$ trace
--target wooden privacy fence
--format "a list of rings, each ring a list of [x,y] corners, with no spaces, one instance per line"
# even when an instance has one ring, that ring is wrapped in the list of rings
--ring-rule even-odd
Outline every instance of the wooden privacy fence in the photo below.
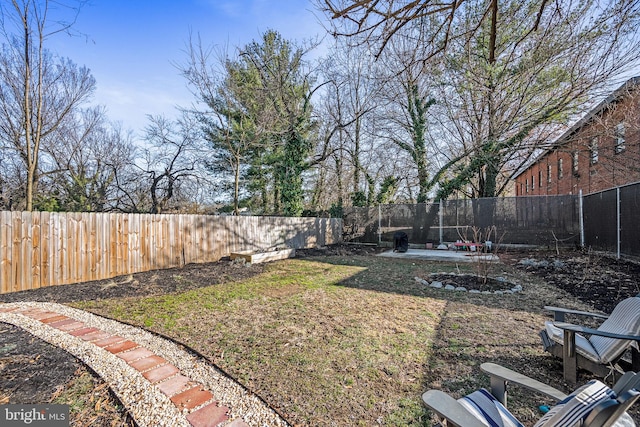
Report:
[[[102,279],[144,271],[182,266],[189,263],[215,262],[232,252],[244,250],[260,250],[278,247],[302,248],[319,246],[341,242],[342,220],[321,218],[251,217],[189,215],[175,214],[167,215],[100,213],[14,212],[0,211],[0,294],[55,285]]]

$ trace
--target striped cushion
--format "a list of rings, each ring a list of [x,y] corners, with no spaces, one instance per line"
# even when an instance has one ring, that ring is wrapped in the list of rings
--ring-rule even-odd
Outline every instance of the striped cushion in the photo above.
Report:
[[[574,391],[574,392],[555,406],[536,423],[534,427],[540,427],[544,426],[553,427],[580,427],[584,421],[593,409],[600,403],[606,400],[615,399],[615,393],[611,389],[601,382],[597,380],[592,381]],[[626,413],[614,424],[615,427],[632,426],[636,426],[633,421]]]
[[[640,336],[640,298],[636,297],[632,297],[624,300],[617,305],[609,317],[600,326],[597,330],[626,335]],[[589,339],[601,359],[601,363],[608,363],[616,360],[633,342],[626,340],[621,340],[605,337],[593,336]]]
[[[576,350],[579,354],[592,361],[598,363],[602,363],[601,358],[590,341],[582,335],[576,333],[575,336]],[[545,322],[545,329],[548,335],[553,341],[563,345],[564,339],[564,334],[563,330],[553,325],[553,322]]]
[[[632,341],[596,336],[592,336],[587,339],[583,335],[576,333],[576,350],[579,354],[592,361],[602,364],[607,364],[615,361],[630,345],[637,345]],[[640,335],[640,297],[631,297],[624,300],[617,305],[609,317],[602,323],[598,329],[602,331],[627,335]],[[563,330],[554,326],[552,322],[545,322],[545,329],[548,335],[553,341],[563,345],[564,336]]]
[[[489,427],[524,427],[510,412],[485,389],[480,389],[458,400],[462,405],[484,424]]]
[[[607,400],[616,398],[614,391],[598,380],[592,380],[572,393],[553,407],[536,423],[534,427],[580,427],[591,412],[597,405]],[[491,427],[524,427],[493,395],[485,389],[480,389],[458,400],[458,402],[486,426]],[[636,425],[632,418],[625,412],[612,427],[635,427]]]

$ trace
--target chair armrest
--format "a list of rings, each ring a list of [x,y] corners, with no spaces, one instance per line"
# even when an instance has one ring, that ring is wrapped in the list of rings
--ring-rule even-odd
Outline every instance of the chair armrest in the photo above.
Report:
[[[626,371],[623,375],[614,385],[612,388],[615,393],[619,396],[623,393],[629,390],[633,389],[640,390],[640,374],[632,371]]]
[[[483,363],[479,368],[490,376],[491,386],[491,392],[505,407],[507,403],[506,389],[508,383],[514,384],[542,394],[559,401],[567,397],[566,394],[548,385],[504,367],[493,363]]]
[[[606,319],[610,316],[597,313],[583,311],[564,308],[551,306],[545,306],[544,309],[550,311],[554,312],[554,320],[556,321],[563,322],[564,320],[565,314],[570,314],[586,316],[602,319]]]
[[[636,341],[640,342],[640,335],[629,335],[612,333],[590,328],[572,324],[561,322],[553,322],[553,325],[561,329],[580,333],[584,334],[600,336],[624,340],[629,340]]]
[[[434,412],[439,416],[446,419],[449,422],[446,424],[461,427],[485,427],[485,425],[473,415],[455,399],[442,391],[433,389],[427,391],[422,395],[422,399],[425,406]]]

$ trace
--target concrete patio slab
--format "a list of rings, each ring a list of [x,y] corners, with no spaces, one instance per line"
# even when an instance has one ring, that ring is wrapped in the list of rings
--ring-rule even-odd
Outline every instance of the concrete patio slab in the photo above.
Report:
[[[496,262],[500,262],[499,257],[493,254],[482,254],[475,252],[460,251],[429,249],[410,249],[403,253],[399,252],[394,252],[391,250],[378,254],[378,256],[403,259],[415,259],[435,261],[454,262],[476,262],[480,257],[482,261]]]

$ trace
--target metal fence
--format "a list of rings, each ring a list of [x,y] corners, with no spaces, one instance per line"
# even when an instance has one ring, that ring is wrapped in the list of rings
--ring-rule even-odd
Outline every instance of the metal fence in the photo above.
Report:
[[[580,197],[572,195],[567,196],[540,196],[447,200],[440,203],[383,205],[366,208],[345,208],[344,221],[344,241],[371,243],[392,242],[394,232],[402,231],[408,234],[410,243],[417,244],[435,244],[460,240],[473,240],[475,232],[481,232],[485,238],[487,228],[495,226],[495,233],[491,236],[493,241],[505,244],[523,244],[540,246],[575,245],[580,244]]]
[[[584,196],[583,201],[584,223],[584,243],[586,247],[590,247],[597,250],[614,253],[618,256],[640,257],[640,183],[636,183]]]

